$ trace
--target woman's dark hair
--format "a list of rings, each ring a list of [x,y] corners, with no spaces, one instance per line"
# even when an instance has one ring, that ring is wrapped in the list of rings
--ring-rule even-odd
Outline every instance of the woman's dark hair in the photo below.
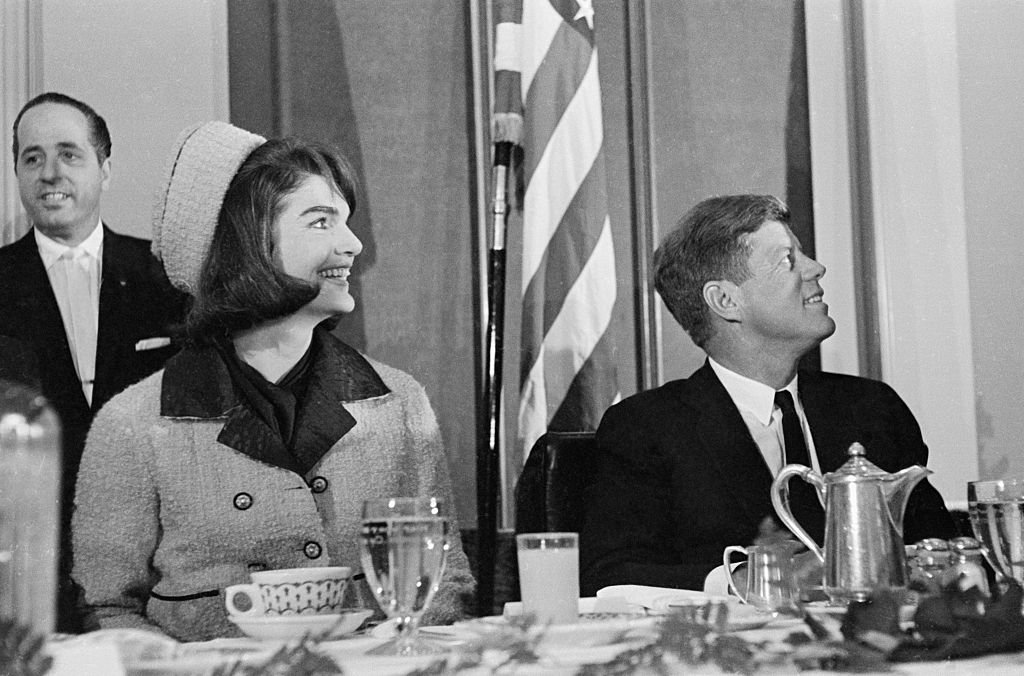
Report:
[[[353,170],[344,158],[326,146],[293,138],[270,140],[257,148],[247,157],[230,183],[221,207],[214,236],[200,274],[199,286],[186,322],[186,330],[192,340],[201,343],[292,314],[315,298],[319,292],[318,286],[284,273],[275,261],[276,244],[273,225],[286,197],[295,191],[308,176],[320,176],[340,192],[352,213],[356,208],[356,183]]]

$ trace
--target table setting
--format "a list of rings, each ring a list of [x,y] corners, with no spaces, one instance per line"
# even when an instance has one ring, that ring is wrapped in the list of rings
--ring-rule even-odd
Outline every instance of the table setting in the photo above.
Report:
[[[579,598],[579,545],[576,533],[530,533],[517,536],[522,601],[507,603],[501,615],[468,619],[443,626],[419,626],[443,576],[449,543],[449,519],[435,498],[387,498],[364,503],[360,562],[380,609],[340,606],[353,572],[349,567],[279,569],[251,572],[249,581],[224,588],[225,611],[244,636],[185,643],[142,629],[105,629],[77,636],[54,635],[44,639],[10,622],[0,621],[0,672],[23,676],[251,676],[277,674],[374,674],[415,676],[446,673],[610,676],[615,674],[856,672],[910,674],[1024,673],[1024,620],[1020,579],[1024,529],[1021,519],[1024,481],[971,482],[968,488],[971,521],[978,538],[974,543],[926,543],[904,548],[897,528],[891,542],[878,536],[858,546],[877,547],[880,538],[886,565],[860,565],[878,554],[830,562],[840,555],[826,547],[815,552],[822,559],[824,599],[810,601],[797,582],[790,561],[798,544],[775,533],[748,546],[730,546],[722,553],[730,594],[626,584],[605,587],[589,598]],[[963,566],[981,551],[996,573],[991,588],[978,588],[976,570]],[[860,515],[835,506],[843,491],[835,491],[826,506],[850,523]],[[894,509],[882,491],[871,513]],[[734,576],[735,558],[742,556],[746,575]]]

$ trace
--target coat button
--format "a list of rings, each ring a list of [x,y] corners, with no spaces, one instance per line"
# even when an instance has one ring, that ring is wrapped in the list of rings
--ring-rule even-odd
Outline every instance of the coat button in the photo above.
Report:
[[[304,554],[310,559],[315,559],[321,557],[322,549],[320,544],[314,541],[309,541],[304,546]]]
[[[244,492],[239,492],[234,498],[234,505],[236,509],[243,511],[249,509],[253,503],[253,499],[251,495]]]
[[[317,494],[322,493],[327,490],[328,485],[328,481],[325,477],[317,476],[312,480],[310,484],[312,492]]]

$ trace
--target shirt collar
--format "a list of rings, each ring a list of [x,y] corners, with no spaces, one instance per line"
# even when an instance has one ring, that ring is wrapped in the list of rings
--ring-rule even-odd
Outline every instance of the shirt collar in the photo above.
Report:
[[[737,407],[750,412],[763,424],[767,426],[771,421],[774,408],[774,398],[776,390],[760,382],[737,373],[721,365],[712,358],[708,357],[709,364]],[[797,395],[798,390],[797,375],[783,389],[790,392],[795,401],[799,401]]]
[[[48,270],[67,251],[72,248],[45,235],[37,228],[33,228],[36,243],[44,266]],[[99,260],[103,239],[103,227],[99,220],[97,225],[86,239],[75,248],[83,251],[94,259]]]

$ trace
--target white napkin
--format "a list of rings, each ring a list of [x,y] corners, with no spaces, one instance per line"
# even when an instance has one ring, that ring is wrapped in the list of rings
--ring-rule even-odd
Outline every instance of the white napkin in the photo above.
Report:
[[[631,607],[626,600],[615,596],[605,598],[585,597],[579,599],[579,613],[583,614],[598,613],[609,613],[626,614],[643,611],[635,607]],[[503,608],[503,616],[507,618],[523,615],[523,607],[522,602],[506,602]]]
[[[704,593],[700,591],[637,585],[613,585],[598,590],[597,595],[598,599],[622,598],[626,603],[639,605],[656,612],[666,612],[671,605],[688,605],[701,604],[709,602],[728,602],[728,597]]]
[[[47,642],[45,650],[54,661],[47,676],[123,676],[129,672],[131,667],[147,660],[168,658],[174,655],[179,643],[159,633],[137,629],[104,629],[75,636],[54,638]]]

